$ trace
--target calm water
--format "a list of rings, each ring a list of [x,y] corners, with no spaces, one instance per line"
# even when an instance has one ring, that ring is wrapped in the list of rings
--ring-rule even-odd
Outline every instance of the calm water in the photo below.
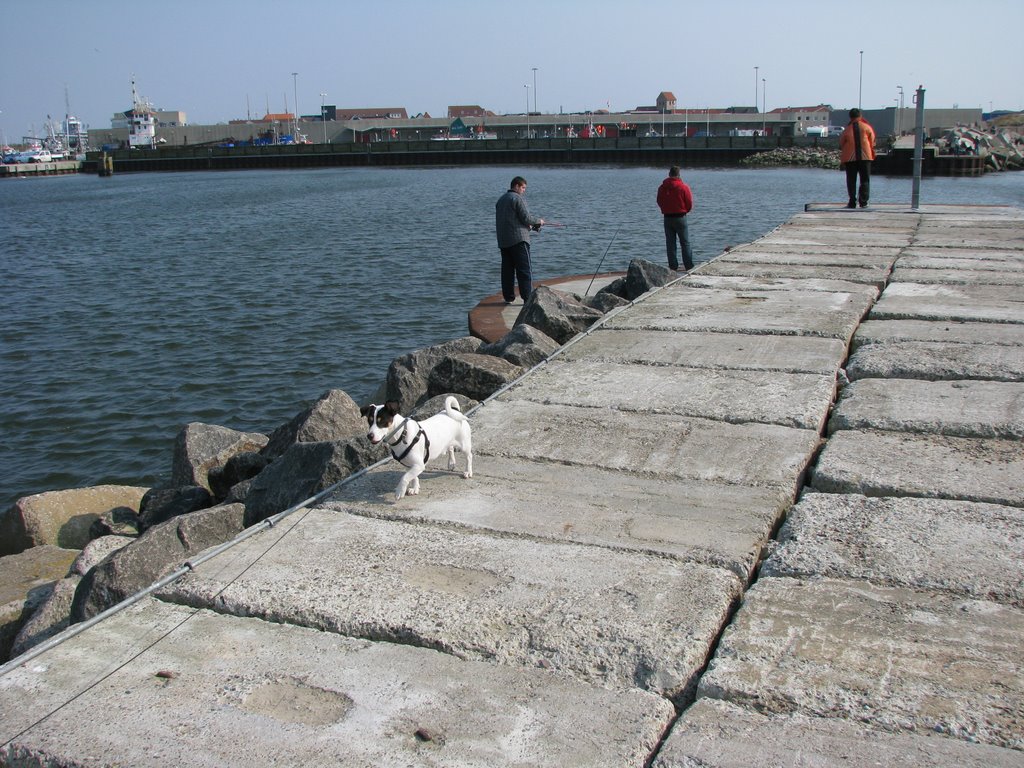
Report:
[[[0,339],[0,510],[27,493],[104,483],[151,484],[170,474],[173,438],[185,423],[198,421],[269,433],[329,388],[342,388],[361,404],[373,396],[394,356],[467,333],[467,312],[483,297],[499,291],[492,205],[517,172],[529,179],[528,200],[535,214],[567,226],[547,229],[533,239],[536,277],[593,273],[607,250],[602,271],[621,270],[636,256],[664,263],[663,237],[654,195],[665,169],[592,167],[447,169],[349,169],[54,177],[0,182],[0,294],[4,315]],[[784,170],[697,170],[685,174],[697,200],[690,226],[697,260],[707,260],[729,245],[752,241],[803,209],[804,202],[841,200],[846,193],[839,171]],[[921,202],[1024,203],[1024,173],[970,179],[925,179]],[[872,201],[910,203],[910,179],[874,178]]]

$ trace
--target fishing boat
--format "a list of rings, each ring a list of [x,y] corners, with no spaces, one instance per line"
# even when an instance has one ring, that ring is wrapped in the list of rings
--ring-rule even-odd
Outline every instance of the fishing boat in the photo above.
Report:
[[[156,144],[156,126],[155,109],[149,101],[138,96],[133,76],[131,83],[132,87],[132,98],[133,104],[132,108],[126,115],[129,121],[129,149],[154,148]]]

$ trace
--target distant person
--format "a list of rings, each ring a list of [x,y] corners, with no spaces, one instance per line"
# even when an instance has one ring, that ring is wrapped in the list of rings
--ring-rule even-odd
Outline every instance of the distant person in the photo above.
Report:
[[[680,242],[684,269],[689,272],[694,267],[688,233],[687,214],[692,210],[693,204],[692,192],[689,186],[680,179],[680,167],[672,166],[667,177],[660,186],[657,193],[657,202],[663,215],[668,264],[671,270],[677,271],[679,267],[676,251],[676,240]]]
[[[501,252],[501,284],[503,297],[506,303],[512,303],[515,299],[515,285],[518,280],[520,295],[525,303],[532,291],[532,268],[530,254],[530,231],[539,231],[545,222],[541,219],[532,217],[524,198],[528,182],[523,178],[517,175],[512,181],[509,190],[499,198],[496,204],[496,232],[498,245]]]
[[[874,129],[861,115],[860,109],[854,108],[849,111],[850,120],[840,137],[841,166],[845,168],[848,194],[848,203],[846,207],[852,209],[857,207],[857,202],[862,209],[867,206],[870,192],[870,164],[875,158],[874,146],[876,138]],[[858,174],[860,178],[859,191],[857,185]]]

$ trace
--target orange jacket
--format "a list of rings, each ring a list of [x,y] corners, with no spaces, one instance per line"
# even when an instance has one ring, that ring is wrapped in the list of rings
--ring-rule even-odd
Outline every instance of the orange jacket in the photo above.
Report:
[[[845,163],[856,161],[856,142],[853,125],[858,124],[861,143],[862,160],[875,160],[874,146],[876,137],[873,128],[862,118],[854,118],[847,126],[841,135],[839,144],[841,153],[840,162]]]

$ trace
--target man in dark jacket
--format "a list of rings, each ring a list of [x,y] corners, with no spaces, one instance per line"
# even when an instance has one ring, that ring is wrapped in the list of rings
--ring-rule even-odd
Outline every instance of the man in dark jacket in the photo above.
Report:
[[[657,192],[657,202],[664,217],[664,226],[669,269],[678,270],[679,266],[676,254],[676,239],[680,241],[684,270],[689,271],[694,267],[688,233],[687,214],[692,210],[693,202],[691,188],[680,179],[680,167],[674,166],[669,169],[669,175],[662,183]]]
[[[504,300],[511,304],[515,299],[515,283],[518,279],[520,295],[525,303],[532,291],[532,268],[530,256],[530,231],[539,231],[545,220],[532,217],[523,196],[528,186],[524,178],[517,176],[512,181],[509,190],[496,202],[496,232],[498,245],[502,255],[501,274],[501,283]]]

